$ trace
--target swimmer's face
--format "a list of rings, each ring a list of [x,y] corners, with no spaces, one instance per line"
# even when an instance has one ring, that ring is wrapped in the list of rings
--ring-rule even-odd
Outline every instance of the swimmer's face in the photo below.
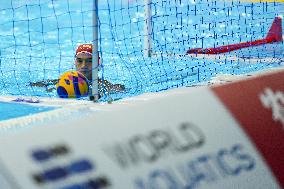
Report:
[[[75,58],[75,62],[76,70],[84,75],[87,79],[91,81],[92,79],[92,55],[88,53],[79,53]]]

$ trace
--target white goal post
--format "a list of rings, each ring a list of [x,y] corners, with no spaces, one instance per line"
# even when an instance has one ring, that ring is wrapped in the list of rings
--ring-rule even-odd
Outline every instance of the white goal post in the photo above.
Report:
[[[98,79],[98,72],[99,60],[98,41],[98,34],[99,30],[98,23],[98,0],[93,0],[93,39],[92,43],[93,47],[92,56],[93,56],[92,63],[92,89],[90,97],[90,100],[97,101],[99,98]]]
[[[151,26],[152,20],[152,16],[151,1],[153,0],[144,0],[145,6],[145,16],[144,33],[144,57],[151,57],[152,51],[152,24]]]

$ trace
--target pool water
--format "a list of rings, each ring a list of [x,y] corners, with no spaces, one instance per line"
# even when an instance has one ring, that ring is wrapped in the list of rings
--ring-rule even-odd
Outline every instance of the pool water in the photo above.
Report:
[[[153,46],[153,52],[163,52],[165,56],[154,56],[150,58],[143,57],[144,23],[144,1],[140,0],[108,0],[99,2],[99,45],[101,68],[99,72],[99,77],[107,80],[112,83],[117,83],[125,85],[126,91],[119,93],[111,94],[111,99],[119,99],[146,93],[193,85],[200,82],[208,81],[218,73],[241,74],[282,66],[283,62],[284,47],[283,43],[265,45],[241,50],[230,53],[236,59],[201,59],[189,56],[167,56],[174,53],[183,54],[190,48],[205,48],[260,39],[265,37],[275,16],[284,16],[284,3],[267,3],[263,1],[256,3],[236,1],[200,0],[191,1],[185,0],[174,1],[170,0],[152,0]],[[51,91],[49,87],[34,87],[29,83],[57,79],[64,72],[74,69],[74,52],[78,44],[92,42],[93,25],[92,20],[92,0],[64,0],[60,1],[40,0],[8,0],[1,2],[0,15],[0,95],[57,97],[56,89]],[[266,59],[252,64],[248,61],[252,57]],[[240,60],[239,57],[247,57],[245,61]],[[106,102],[109,98],[102,98]]]
[[[0,121],[6,120],[19,117],[30,115],[42,112],[49,111],[54,109],[56,109],[52,107],[34,106],[28,104],[4,102],[0,102]]]

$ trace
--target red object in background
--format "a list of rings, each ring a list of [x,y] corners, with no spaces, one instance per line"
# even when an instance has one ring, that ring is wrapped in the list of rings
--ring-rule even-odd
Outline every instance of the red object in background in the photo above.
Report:
[[[280,17],[276,17],[273,22],[271,27],[266,37],[266,38],[248,42],[240,42],[242,43],[228,45],[211,48],[204,48],[206,49],[198,48],[190,49],[185,53],[188,54],[217,54],[229,52],[240,49],[249,47],[258,46],[260,45],[283,41],[282,36],[282,18]]]

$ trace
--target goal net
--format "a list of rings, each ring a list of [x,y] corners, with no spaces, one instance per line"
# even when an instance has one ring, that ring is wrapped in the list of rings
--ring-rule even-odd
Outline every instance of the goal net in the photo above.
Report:
[[[225,1],[213,0],[106,0],[98,2],[98,40],[100,61],[99,78],[108,81],[113,84],[121,84],[125,86],[125,91],[112,91],[104,90],[104,95],[100,100],[118,99],[149,92],[156,92],[179,87],[190,86],[207,83],[218,74],[244,74],[252,72],[281,66],[283,62],[284,47],[283,42],[275,42],[239,49],[231,52],[209,55],[202,53],[185,54],[188,50],[198,48],[202,49],[215,48],[243,42],[251,42],[265,38],[276,16],[281,18],[284,13],[284,3],[280,1],[249,1],[229,0]],[[0,95],[44,96],[57,97],[54,85],[36,86],[30,84],[33,83],[56,79],[64,72],[74,69],[74,55],[77,45],[84,43],[93,43],[93,19],[93,0],[28,0],[8,0],[2,3],[0,14]],[[106,88],[103,83],[102,88]]]

